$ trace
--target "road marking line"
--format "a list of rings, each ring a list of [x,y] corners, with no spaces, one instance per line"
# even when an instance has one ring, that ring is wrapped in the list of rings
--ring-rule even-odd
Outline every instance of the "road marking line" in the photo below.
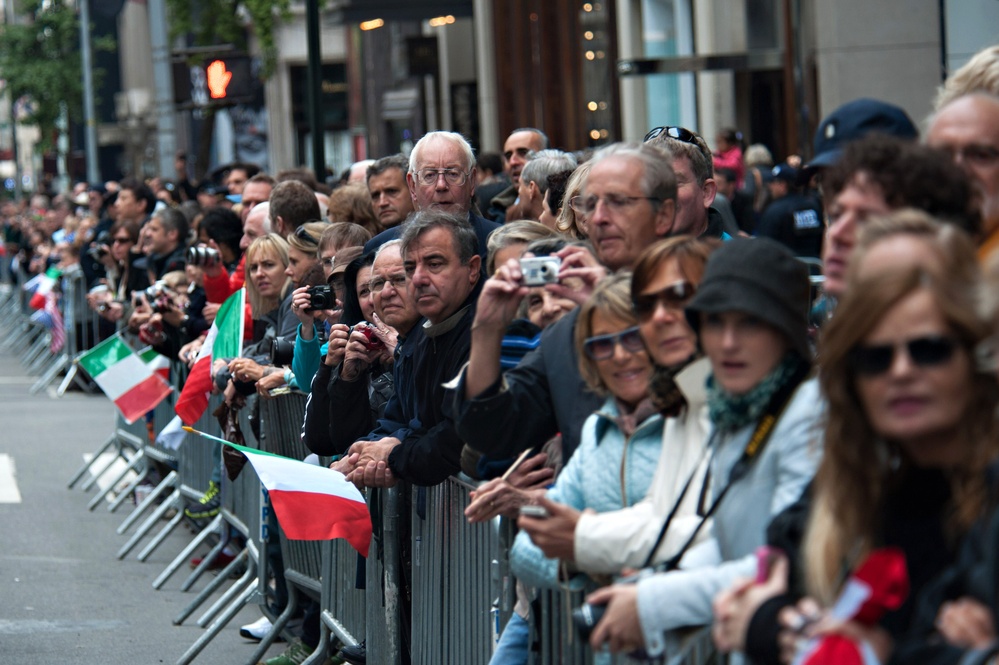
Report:
[[[13,458],[7,454],[0,454],[0,503],[21,503],[22,499],[17,485],[15,468]]]

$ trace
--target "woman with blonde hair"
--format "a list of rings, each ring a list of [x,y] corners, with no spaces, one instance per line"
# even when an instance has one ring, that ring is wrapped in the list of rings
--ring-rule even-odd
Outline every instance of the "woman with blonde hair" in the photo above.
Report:
[[[584,214],[576,211],[572,204],[574,199],[582,195],[586,180],[592,167],[592,162],[587,161],[579,165],[572,174],[566,184],[562,208],[556,220],[556,229],[560,232],[568,235],[576,239],[584,239],[588,237],[588,233]]]

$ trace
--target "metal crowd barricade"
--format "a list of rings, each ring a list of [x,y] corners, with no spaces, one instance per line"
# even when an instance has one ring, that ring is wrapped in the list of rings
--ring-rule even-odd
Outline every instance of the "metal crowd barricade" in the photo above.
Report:
[[[468,525],[463,512],[470,502],[469,491],[475,487],[453,476],[438,486],[423,489],[417,488],[413,491],[412,552],[412,658],[415,665],[438,663],[488,664],[495,639],[497,618],[493,612],[494,601],[503,591],[491,570],[491,562],[499,560],[498,520],[485,524]],[[462,636],[460,640],[448,639],[448,636]],[[425,501],[425,517],[420,514]]]
[[[581,638],[571,619],[572,610],[582,605],[585,598],[585,591],[566,591],[540,590],[534,607],[540,608],[539,613],[531,617],[530,643],[540,645],[540,651],[530,653],[528,665],[555,665],[563,663],[576,663],[590,665],[594,662],[594,655],[586,641]],[[660,665],[709,665],[721,661],[712,641],[710,628],[694,629],[683,641],[683,646],[677,653],[669,654],[655,660],[636,660],[624,655],[616,655],[609,660],[613,665],[636,665],[640,663],[654,663]]]
[[[290,541],[280,532],[280,545],[284,568],[284,576],[288,591],[288,603],[280,615],[274,619],[273,626],[251,657],[251,661],[261,658],[300,606],[302,594],[316,601],[321,599],[322,541]],[[260,433],[259,449],[302,461],[310,453],[301,440],[301,428],[304,417],[307,395],[297,390],[259,401]],[[263,587],[267,579],[261,579],[260,603],[265,612]],[[267,534],[272,538],[276,534]]]
[[[77,268],[65,273],[60,281],[62,289],[61,309],[65,334],[65,342],[59,354],[52,358],[50,353],[39,356],[39,361],[33,361],[29,371],[41,369],[45,360],[50,360],[42,375],[29,391],[34,394],[47,387],[64,371],[68,372],[57,390],[60,396],[68,389],[69,385],[75,381],[81,389],[89,392],[93,389],[78,372],[78,367],[73,361],[81,352],[93,347],[99,330],[99,317],[89,306],[86,299],[87,291],[86,276]],[[47,331],[43,337],[51,339]]]
[[[260,484],[252,469],[244,469],[235,480],[230,482],[226,474],[222,474],[220,514],[199,535],[219,532],[220,540],[192,574],[193,579],[206,569],[222,550],[235,530],[245,539],[246,547],[174,620],[179,626],[189,616],[234,573],[245,566],[242,576],[197,619],[197,625],[208,628],[177,661],[178,665],[186,665],[194,660],[209,642],[216,637],[245,605],[260,601],[267,581],[266,532]],[[239,411],[239,422],[247,447],[259,447],[248,416],[251,407],[247,406]],[[213,417],[213,424],[208,432],[218,436],[223,435]],[[185,551],[185,557],[193,552],[193,547]]]

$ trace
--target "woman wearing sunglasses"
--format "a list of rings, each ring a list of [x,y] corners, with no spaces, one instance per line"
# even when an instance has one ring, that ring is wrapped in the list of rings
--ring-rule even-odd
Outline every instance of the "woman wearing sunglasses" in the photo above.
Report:
[[[604,406],[586,420],[580,444],[548,493],[551,500],[563,503],[575,510],[607,511],[634,504],[645,496],[661,451],[662,416],[649,398],[648,389],[652,368],[629,298],[630,274],[624,273],[604,279],[580,308],[574,334],[582,376],[592,390],[607,397]],[[559,560],[546,558],[524,533],[519,533],[510,554],[512,568],[520,582],[533,587],[558,588]],[[528,658],[528,622],[516,612],[506,627],[491,664],[507,665],[526,663]]]
[[[810,491],[768,528],[768,540],[791,558],[787,566],[782,558],[765,583],[741,582],[716,600],[716,641],[724,650],[745,650],[756,663],[789,663],[806,636],[842,632],[871,645],[882,661],[921,663],[962,661],[960,652],[943,643],[955,623],[935,614],[943,599],[956,598],[959,575],[951,574],[947,583],[929,584],[953,561],[960,538],[986,509],[986,466],[996,457],[996,377],[976,369],[973,350],[990,331],[975,309],[979,273],[970,239],[952,226],[936,224],[923,212],[906,210],[866,224],[852,259],[844,295],[820,342],[822,388],[829,401],[824,458]],[[910,587],[904,604],[884,616],[874,628],[823,621],[820,628],[799,629],[816,621],[838,596],[846,578],[873,549],[889,545],[903,550]],[[807,593],[810,597],[795,609],[789,606]]]
[[[735,579],[755,571],[755,548],[764,543],[764,531],[771,518],[797,499],[814,473],[819,456],[818,425],[824,407],[814,379],[810,379],[811,353],[807,335],[809,288],[807,269],[782,246],[768,239],[735,239],[723,245],[709,259],[698,291],[686,309],[687,320],[699,336],[700,346],[712,365],[708,389],[708,409],[711,422],[706,477],[690,476],[702,484],[697,511],[704,523],[663,564],[664,571],[632,584],[616,585],[599,590],[587,598],[590,604],[608,606],[603,619],[591,634],[590,643],[596,649],[608,642],[612,651],[630,651],[643,646],[654,656],[679,645],[677,629],[711,624],[711,602],[716,592],[727,587]],[[707,528],[708,540],[694,545],[697,533]]]

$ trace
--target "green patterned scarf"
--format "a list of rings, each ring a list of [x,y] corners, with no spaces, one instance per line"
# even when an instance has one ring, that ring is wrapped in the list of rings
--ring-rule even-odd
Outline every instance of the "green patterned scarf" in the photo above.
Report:
[[[709,418],[716,428],[726,431],[734,431],[756,422],[766,409],[774,393],[792,378],[803,361],[796,353],[789,352],[772,372],[762,379],[753,389],[742,395],[732,395],[716,384],[712,375],[708,380],[708,396]]]

